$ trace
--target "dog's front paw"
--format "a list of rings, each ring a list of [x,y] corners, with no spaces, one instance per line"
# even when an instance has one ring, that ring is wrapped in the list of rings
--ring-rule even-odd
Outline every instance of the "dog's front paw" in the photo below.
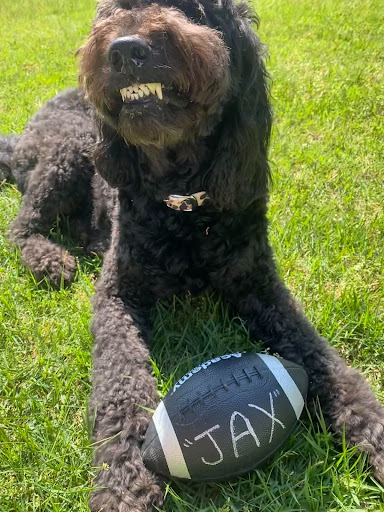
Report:
[[[163,501],[163,493],[155,478],[144,466],[134,468],[132,463],[132,474],[126,467],[123,473],[109,469],[100,471],[95,482],[99,487],[92,492],[89,502],[89,507],[91,512],[149,512],[153,510],[153,506],[160,506]]]
[[[153,492],[153,490],[145,492],[145,496],[135,495],[128,491],[122,491],[119,497],[108,489],[93,491],[89,501],[89,508],[91,512],[149,512],[153,510],[153,505],[161,505],[163,496],[159,487],[157,492]]]
[[[23,262],[31,269],[37,279],[40,280],[46,277],[54,287],[59,287],[63,284],[66,285],[72,282],[74,278],[77,266],[74,257],[66,250],[50,241],[42,236],[34,236],[29,239],[22,249],[21,254]]]
[[[101,511],[110,512],[118,512],[120,511],[118,502],[117,497],[115,497],[113,493],[107,489],[108,490],[101,490],[93,491],[90,498],[89,503],[89,508],[91,512],[103,512]]]

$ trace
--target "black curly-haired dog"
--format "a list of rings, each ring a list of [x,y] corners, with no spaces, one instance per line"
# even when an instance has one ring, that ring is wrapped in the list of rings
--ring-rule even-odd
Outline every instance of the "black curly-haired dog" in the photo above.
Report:
[[[66,93],[50,103],[57,108],[55,123],[47,125],[47,152],[41,169],[27,189],[22,209],[12,229],[13,239],[23,247],[24,259],[33,269],[37,265],[30,252],[39,247],[32,234],[36,215],[50,225],[61,201],[82,220],[80,205],[84,204],[85,220],[91,217],[90,191],[94,173],[90,158],[93,150],[96,170],[117,192],[110,248],[107,252],[94,303],[93,389],[90,407],[94,416],[95,466],[100,467],[90,502],[91,511],[143,512],[162,502],[162,494],[156,477],[143,466],[139,450],[151,415],[146,410],[156,407],[157,397],[146,344],[149,331],[149,310],[156,300],[176,295],[216,290],[248,324],[251,335],[282,356],[305,366],[310,376],[311,397],[319,396],[324,415],[339,435],[344,431],[348,442],[370,453],[370,461],[379,480],[384,481],[384,410],[361,375],[346,366],[333,348],[317,334],[278,276],[268,238],[266,213],[267,209],[269,172],[267,153],[271,124],[271,114],[262,46],[250,25],[254,18],[245,4],[236,5],[230,0],[159,0],[156,4],[143,0],[100,0],[90,37],[80,51],[80,80],[97,118],[99,138],[96,142],[87,108],[78,91]],[[57,279],[59,267],[67,268],[68,255],[39,235],[42,250],[37,256]],[[100,184],[92,189],[99,195],[93,204],[98,206],[103,188]]]

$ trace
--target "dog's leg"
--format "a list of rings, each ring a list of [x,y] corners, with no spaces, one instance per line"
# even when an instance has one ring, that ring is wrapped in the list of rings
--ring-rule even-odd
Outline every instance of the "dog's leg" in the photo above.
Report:
[[[143,340],[143,331],[147,322],[147,316],[140,311],[141,318],[124,302],[119,298],[103,291],[99,288],[94,301],[93,331],[95,340],[93,355],[93,389],[90,407],[90,415],[94,417],[94,434],[95,448],[94,465],[98,470],[95,482],[97,489],[92,493],[89,503],[92,512],[106,511],[111,512],[142,512],[151,510],[151,505],[161,504],[162,493],[154,476],[144,466],[139,451],[151,416],[150,409],[154,409],[157,404],[156,384],[151,374],[148,351]]]
[[[47,238],[59,214],[70,214],[76,209],[82,209],[83,223],[91,224],[91,211],[89,207],[91,200],[90,180],[93,172],[91,168],[84,170],[73,168],[69,164],[65,168],[51,162],[48,169],[44,168],[43,164],[38,164],[31,174],[26,192],[23,198],[21,207],[16,218],[11,225],[9,236],[11,242],[20,247],[23,263],[30,268],[37,278],[42,279],[45,275],[54,286],[60,286],[61,282],[68,283],[72,281],[76,270],[76,263],[74,257],[65,249]]]
[[[361,449],[370,453],[370,459],[376,475],[380,480],[384,482],[384,409],[363,377],[356,370],[349,368],[325,339],[321,338],[304,315],[300,307],[277,275],[271,255],[253,258],[256,262],[251,272],[244,274],[244,267],[241,262],[231,269],[232,279],[217,281],[216,285],[234,306],[248,325],[252,336],[263,341],[270,348],[272,353],[276,352],[287,359],[304,365],[310,377],[310,398],[319,397],[323,413],[334,429],[340,436],[345,429],[346,440],[352,445],[359,445]]]

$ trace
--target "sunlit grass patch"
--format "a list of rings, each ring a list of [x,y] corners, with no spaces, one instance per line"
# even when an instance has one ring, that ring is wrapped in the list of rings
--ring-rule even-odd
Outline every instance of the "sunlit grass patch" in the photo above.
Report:
[[[261,36],[269,47],[275,117],[271,155],[274,183],[271,193],[270,234],[282,275],[322,335],[329,338],[351,365],[361,368],[379,395],[384,400],[384,248],[383,178],[384,164],[384,34],[382,0],[301,1],[259,0],[255,6],[262,19]],[[36,282],[6,238],[6,231],[19,206],[20,196],[13,185],[0,185],[0,512],[85,512],[88,493],[92,485],[91,448],[87,430],[86,409],[90,386],[92,340],[89,331],[90,301],[101,262],[80,255],[77,279],[70,289],[53,290]],[[203,511],[210,512],[321,512],[384,511],[384,489],[372,478],[364,455],[335,442],[318,411],[311,418],[305,417],[282,451],[264,467],[228,483],[197,485],[169,483],[165,512]],[[19,133],[33,112],[60,89],[76,84],[75,52],[89,29],[95,6],[94,0],[30,0],[26,2],[3,0],[0,5],[1,44],[0,49],[0,133]],[[240,320],[232,318],[215,296],[201,299],[173,300],[158,305],[154,313],[153,366],[160,397],[190,368],[207,359],[234,350],[246,350],[250,345],[249,337]]]

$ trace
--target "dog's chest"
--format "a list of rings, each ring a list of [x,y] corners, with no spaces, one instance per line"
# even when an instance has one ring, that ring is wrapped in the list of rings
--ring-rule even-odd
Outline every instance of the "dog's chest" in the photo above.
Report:
[[[234,221],[224,215],[205,208],[200,208],[196,211],[174,211],[162,204],[149,202],[136,204],[132,201],[121,201],[119,218],[120,234],[120,258],[126,258],[130,264],[139,265],[148,274],[167,274],[184,280],[197,279],[206,279],[210,272],[221,266],[227,265],[234,256],[238,246],[239,234]]]

